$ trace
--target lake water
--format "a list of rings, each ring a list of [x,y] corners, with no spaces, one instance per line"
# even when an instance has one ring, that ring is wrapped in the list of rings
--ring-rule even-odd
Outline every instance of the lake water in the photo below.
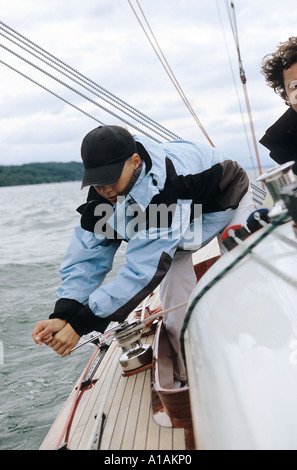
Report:
[[[73,228],[79,220],[79,215],[75,210],[86,198],[87,190],[80,191],[80,182],[48,184],[27,186],[5,187],[0,188],[1,219],[0,226],[0,295],[1,303],[0,326],[0,450],[37,450],[62,406],[82,372],[93,351],[93,346],[87,346],[63,359],[46,346],[38,346],[33,342],[31,334],[36,322],[47,317],[52,313],[55,300],[55,292],[60,282],[58,270],[68,245]],[[115,259],[115,268],[124,262],[124,251],[120,249]]]
[[[33,342],[31,334],[36,322],[47,317],[52,313],[55,300],[55,292],[60,282],[58,271],[69,242],[72,231],[80,216],[75,210],[86,198],[87,190],[80,191],[80,182],[8,187],[0,188],[1,219],[0,226],[0,297],[1,301],[0,328],[0,450],[37,450],[41,444],[62,406],[85,367],[94,349],[89,345],[79,350],[66,358],[62,358],[45,346],[38,346]],[[115,270],[124,262],[125,255],[123,246],[117,253],[114,264]],[[113,273],[107,279],[112,279]]]

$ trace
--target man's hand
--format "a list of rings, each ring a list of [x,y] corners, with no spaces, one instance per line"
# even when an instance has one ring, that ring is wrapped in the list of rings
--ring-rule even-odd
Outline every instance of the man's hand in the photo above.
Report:
[[[54,337],[51,342],[50,346],[59,354],[63,357],[69,355],[71,351],[76,345],[80,339],[80,337],[71,326],[68,322]]]
[[[43,343],[47,345],[51,345],[51,341],[53,340],[53,334],[58,332],[63,329],[66,324],[66,320],[57,319],[53,319],[41,321],[37,322],[37,323],[32,333],[32,337],[36,344],[42,345]]]
[[[70,325],[65,320],[57,319],[48,319],[50,320],[39,321],[36,325],[33,331],[32,336],[35,343],[40,345],[45,344],[53,348],[54,352],[55,351],[63,357],[69,355],[71,351],[76,345],[80,339],[80,337]]]

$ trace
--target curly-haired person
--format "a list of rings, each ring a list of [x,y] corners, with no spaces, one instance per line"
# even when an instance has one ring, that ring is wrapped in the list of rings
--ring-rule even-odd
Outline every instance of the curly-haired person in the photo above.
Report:
[[[267,83],[285,102],[290,107],[266,132],[260,141],[260,143],[270,150],[270,155],[273,160],[280,164],[290,161],[296,161],[292,171],[297,175],[297,37],[290,37],[287,42],[281,43],[275,53],[265,56],[262,63],[262,72],[264,75]]]

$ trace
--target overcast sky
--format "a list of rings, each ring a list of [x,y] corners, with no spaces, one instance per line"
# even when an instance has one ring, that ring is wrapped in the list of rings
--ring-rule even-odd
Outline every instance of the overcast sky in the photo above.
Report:
[[[174,87],[143,32],[127,0],[8,0],[0,0],[2,22],[28,38],[115,95],[185,139],[208,142]],[[140,4],[171,68],[195,112],[215,146],[223,150],[246,167],[257,164],[247,116],[242,86],[239,77],[237,55],[224,0],[140,0]],[[94,120],[71,107],[0,63],[0,165],[55,161],[80,161],[80,144],[85,134],[99,124]],[[281,99],[266,84],[260,69],[262,58],[275,50],[279,43],[296,34],[297,20],[296,0],[234,0],[242,59],[247,78],[247,87],[258,141],[265,131],[287,108]],[[106,124],[121,124],[120,120],[29,66],[1,47],[0,59],[21,71]],[[24,56],[64,81],[70,82],[65,78],[1,36],[1,44]],[[253,160],[251,160],[237,96],[236,88],[244,114]],[[274,165],[266,150],[259,144],[262,165]],[[113,108],[72,82],[72,86],[117,113]],[[233,81],[227,50],[230,54],[236,86]],[[219,12],[223,22],[228,48],[226,48]],[[138,12],[137,3],[131,0]],[[131,133],[136,130],[128,126]]]

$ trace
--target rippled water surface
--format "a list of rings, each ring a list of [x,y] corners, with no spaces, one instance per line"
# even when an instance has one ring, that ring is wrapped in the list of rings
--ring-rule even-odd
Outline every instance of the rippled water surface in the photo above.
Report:
[[[0,329],[0,384],[0,450],[35,450],[39,448],[50,427],[85,366],[93,351],[93,346],[88,346],[65,358],[61,358],[48,347],[36,345],[32,340],[31,333],[37,321],[48,317],[52,311],[55,299],[55,292],[60,282],[58,272],[61,261],[67,248],[72,231],[79,219],[79,214],[74,210],[85,200],[86,192],[80,190],[80,182],[64,183],[0,188],[1,219],[0,226],[0,296],[1,300]],[[123,264],[124,254],[120,251],[115,260],[115,266]]]

